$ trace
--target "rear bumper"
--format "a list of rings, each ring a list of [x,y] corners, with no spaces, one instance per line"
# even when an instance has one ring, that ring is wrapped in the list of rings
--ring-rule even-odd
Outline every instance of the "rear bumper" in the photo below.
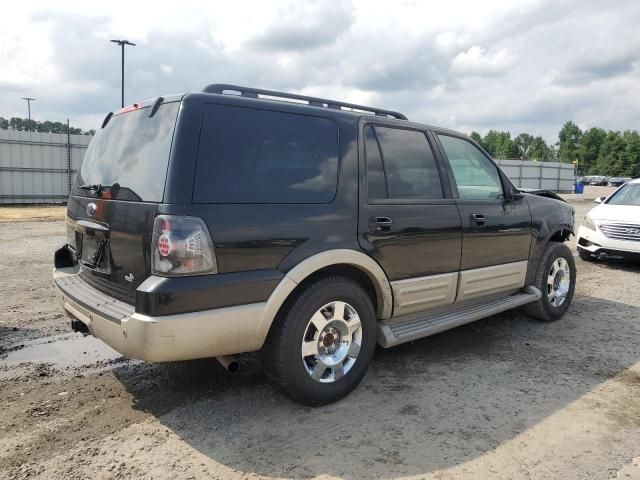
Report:
[[[640,242],[636,241],[609,239],[599,229],[593,230],[584,226],[580,226],[578,231],[577,240],[577,245],[579,249],[590,252],[595,255],[603,254],[636,257],[640,256]]]
[[[61,294],[64,308],[68,313],[87,326],[91,334],[99,338],[126,357],[158,362],[184,360],[225,355],[257,350],[262,346],[266,333],[260,325],[268,303],[262,302],[195,312],[155,317],[136,313],[134,307],[119,301],[93,288],[78,278],[77,268],[53,268],[54,282]]]

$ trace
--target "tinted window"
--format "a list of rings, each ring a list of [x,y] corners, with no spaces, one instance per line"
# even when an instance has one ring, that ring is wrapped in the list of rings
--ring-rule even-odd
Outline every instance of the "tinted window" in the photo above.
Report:
[[[206,105],[205,109],[199,146],[193,200],[198,203],[328,203],[334,198],[337,184],[338,144],[337,125],[329,119],[302,115],[246,108],[217,105]]]
[[[365,132],[365,145],[368,165],[367,180],[369,188],[369,198],[384,198],[399,199],[422,198],[428,199],[443,198],[443,193],[435,160],[424,132],[377,126],[373,128]],[[377,151],[376,139],[381,150]],[[378,167],[378,156],[380,156],[380,167]],[[380,178],[384,174],[384,183]]]
[[[365,128],[365,145],[366,167],[367,188],[368,198],[375,199],[388,198],[387,189],[382,160],[378,143],[373,126],[368,124]]]
[[[454,176],[460,199],[497,199],[503,197],[503,190],[497,167],[476,147],[466,140],[445,135],[439,135],[438,137],[443,146]]]
[[[131,200],[157,202],[162,201],[172,138],[180,102],[173,102],[161,105],[155,115],[149,119],[149,107],[144,108],[113,116],[104,128],[99,129],[91,141],[83,159],[73,190],[73,194],[89,196],[93,195],[92,191],[79,189],[79,185],[92,184],[99,184],[103,186],[103,195],[122,200]]]

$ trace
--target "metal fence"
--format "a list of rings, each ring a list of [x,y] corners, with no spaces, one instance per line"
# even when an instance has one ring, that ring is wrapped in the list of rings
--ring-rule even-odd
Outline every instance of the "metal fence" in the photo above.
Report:
[[[562,163],[558,162],[541,162],[525,160],[497,160],[497,162],[505,173],[515,185],[522,188],[545,189],[557,192],[573,192],[575,180],[575,168],[573,164]]]
[[[92,136],[13,131],[9,130],[0,130],[0,204],[19,203],[58,203],[65,202],[69,194],[71,184]]]
[[[0,130],[0,204],[17,203],[64,203],[69,195],[71,184],[92,136],[41,133]],[[572,192],[575,180],[575,173],[573,164],[553,162],[538,162],[518,160],[498,160],[497,162],[516,186],[524,188],[543,188],[560,192]]]

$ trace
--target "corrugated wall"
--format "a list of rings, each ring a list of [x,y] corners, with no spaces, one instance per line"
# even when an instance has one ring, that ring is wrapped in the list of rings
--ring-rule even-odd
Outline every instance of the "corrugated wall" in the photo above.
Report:
[[[66,201],[69,194],[69,184],[74,178],[92,136],[58,134],[4,130],[0,130],[0,203],[54,203]]]
[[[558,162],[540,162],[524,160],[497,160],[497,162],[505,173],[515,185],[522,188],[545,189],[557,192],[571,192],[574,190],[575,176],[575,169],[573,164],[562,163]]]
[[[0,203],[54,203],[65,202],[69,194],[69,183],[73,180],[92,136],[70,135],[68,139],[66,134],[54,134],[5,130],[0,130]],[[518,160],[498,160],[497,162],[516,186],[524,188],[543,188],[560,192],[573,192],[575,178],[574,165],[556,162],[538,162]]]

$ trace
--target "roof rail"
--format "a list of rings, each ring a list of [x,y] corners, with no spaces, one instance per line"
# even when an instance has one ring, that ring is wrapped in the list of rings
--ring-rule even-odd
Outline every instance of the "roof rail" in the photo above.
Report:
[[[403,120],[408,120],[406,116],[398,112],[359,105],[332,100],[295,94],[260,89],[227,84],[209,84],[202,91],[206,93],[224,94],[228,92],[237,92],[241,97],[270,99],[277,100],[295,100],[299,103],[303,102],[310,106],[331,109],[353,111],[372,114],[377,116],[390,117]]]

